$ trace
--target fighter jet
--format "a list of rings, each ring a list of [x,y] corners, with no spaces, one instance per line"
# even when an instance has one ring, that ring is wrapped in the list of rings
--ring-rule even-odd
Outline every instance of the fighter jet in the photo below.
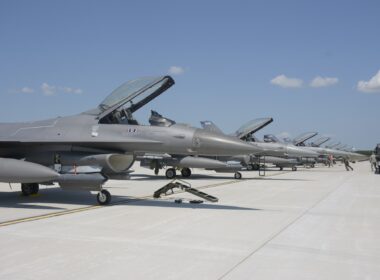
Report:
[[[345,151],[344,148],[347,146],[340,143],[335,144],[328,147],[322,147],[314,145],[308,146],[304,142],[318,134],[317,132],[308,132],[300,135],[293,140],[294,145],[301,146],[314,152],[318,153],[320,157],[326,157],[332,155],[336,159],[341,159],[345,158],[352,162],[366,160],[369,158],[367,156],[349,151]]]
[[[266,156],[281,156],[285,157],[289,156],[293,157],[304,156],[317,156],[315,152],[302,150],[300,148],[285,144],[279,143],[271,143],[253,142],[252,137],[254,133],[274,120],[270,118],[257,119],[246,124],[237,130],[232,136],[245,141],[250,140],[248,143],[260,148],[255,152],[247,154],[237,154],[233,156],[204,156],[195,158],[184,157],[176,154],[164,155],[155,155],[147,154],[140,158],[141,162],[141,166],[153,169],[157,175],[159,170],[167,165],[173,168],[168,168],[165,173],[167,178],[174,178],[176,175],[175,169],[181,169],[182,177],[187,177],[191,176],[191,168],[204,168],[208,170],[213,170],[217,172],[232,172],[237,180],[243,177],[239,171],[244,167],[251,170],[259,157]],[[149,121],[152,126],[173,126],[178,125],[175,121],[165,117],[153,110]],[[220,135],[226,135],[215,124],[210,121],[202,121],[201,124],[204,130],[210,133],[216,133]],[[283,163],[285,161],[281,159]]]
[[[32,122],[18,123],[0,123],[0,182],[22,183],[21,188],[24,195],[36,194],[39,190],[39,184],[47,184],[58,183],[62,189],[98,191],[97,199],[99,204],[108,204],[111,199],[111,195],[103,186],[107,180],[112,179],[124,180],[129,178],[130,169],[137,156],[146,153],[161,153],[176,154],[190,157],[205,156],[247,154],[258,152],[261,148],[244,142],[234,137],[219,134],[188,126],[179,125],[167,127],[163,126],[141,126],[133,116],[133,113],[174,85],[174,80],[168,76],[135,79],[123,84],[102,101],[98,107],[77,115]]]

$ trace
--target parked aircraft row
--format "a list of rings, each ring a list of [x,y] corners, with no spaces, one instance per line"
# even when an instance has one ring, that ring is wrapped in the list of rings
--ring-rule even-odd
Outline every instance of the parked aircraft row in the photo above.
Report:
[[[227,135],[210,121],[202,121],[202,128],[197,128],[175,122],[153,111],[149,121],[151,125],[142,125],[133,117],[134,113],[174,85],[174,80],[168,76],[135,79],[123,84],[102,101],[98,107],[77,115],[33,122],[0,124],[0,182],[21,183],[22,192],[25,196],[38,193],[40,184],[50,185],[57,182],[62,189],[98,191],[97,199],[99,204],[109,204],[112,195],[102,187],[108,179],[125,180],[130,177],[131,167],[136,160],[140,161],[142,166],[153,168],[156,174],[162,169],[166,168],[166,177],[173,178],[177,175],[175,170],[180,170],[183,177],[190,177],[192,168],[203,168],[221,172],[233,172],[236,179],[240,179],[242,174],[238,171],[258,169],[262,162],[271,163],[281,168],[291,167],[294,171],[299,164],[314,164],[318,158],[332,155],[336,158],[346,158],[352,161],[363,159],[363,155],[334,148],[321,147],[328,139],[320,139],[309,146],[304,144],[311,134],[304,135],[291,142],[281,141],[272,135],[267,135],[261,142],[253,134],[272,122],[271,118],[257,119],[242,126],[232,135]]]

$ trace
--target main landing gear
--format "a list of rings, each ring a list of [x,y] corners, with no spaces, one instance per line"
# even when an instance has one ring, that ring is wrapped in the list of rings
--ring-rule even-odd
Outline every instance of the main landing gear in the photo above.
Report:
[[[191,176],[191,172],[190,168],[183,168],[181,171],[181,175],[185,178],[187,178]]]
[[[297,171],[297,167],[295,166],[293,166],[292,169],[292,171]]]
[[[111,201],[111,196],[110,192],[104,189],[103,189],[98,193],[97,198],[97,200],[100,205],[106,205],[110,203]]]
[[[176,176],[176,170],[174,168],[170,168],[166,170],[165,174],[168,179],[174,179]]]
[[[173,179],[177,176],[176,171],[174,168],[170,168],[166,170],[165,174],[167,179]],[[191,172],[190,168],[183,168],[182,167],[181,172],[182,177],[186,178],[190,177],[192,173]]]
[[[39,191],[39,184],[37,183],[24,183],[22,184],[21,185],[21,190],[23,195],[26,196],[37,194]]]

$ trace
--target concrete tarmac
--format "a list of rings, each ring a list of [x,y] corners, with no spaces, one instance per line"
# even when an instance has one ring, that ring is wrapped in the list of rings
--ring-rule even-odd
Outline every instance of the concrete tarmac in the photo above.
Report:
[[[380,279],[380,175],[371,174],[369,162],[353,164],[354,172],[347,172],[342,165],[309,169],[300,169],[296,172],[286,171],[268,171],[266,177],[259,177],[257,172],[243,172],[243,180],[234,180],[232,174],[217,174],[211,171],[195,170],[193,178],[187,180],[194,187],[219,198],[219,203],[189,204],[188,199],[198,199],[187,193],[180,192],[158,199],[152,199],[152,193],[169,181],[162,176],[154,176],[151,171],[135,166],[136,171],[130,181],[109,181],[105,187],[113,194],[113,205],[104,207],[96,206],[95,194],[63,191],[55,187],[42,187],[38,195],[31,197],[20,196],[20,186],[14,185],[11,190],[7,184],[0,184],[0,279],[292,279]],[[181,205],[173,202],[178,198],[185,200]]]

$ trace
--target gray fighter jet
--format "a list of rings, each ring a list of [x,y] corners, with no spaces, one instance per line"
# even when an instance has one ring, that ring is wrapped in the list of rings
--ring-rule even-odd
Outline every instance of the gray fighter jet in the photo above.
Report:
[[[171,179],[176,176],[176,169],[180,169],[183,177],[187,177],[191,176],[191,168],[203,168],[209,170],[213,170],[217,172],[232,172],[237,180],[243,177],[239,171],[244,167],[250,170],[259,157],[266,156],[298,157],[301,156],[317,156],[317,154],[311,151],[306,151],[300,148],[291,145],[279,143],[273,143],[253,142],[253,134],[273,121],[273,118],[262,118],[249,122],[237,130],[237,132],[232,135],[239,139],[246,141],[250,139],[249,143],[261,149],[248,154],[236,154],[233,156],[224,156],[216,155],[212,157],[184,157],[180,155],[173,154],[167,155],[157,155],[147,154],[140,158],[141,162],[141,166],[153,169],[157,175],[159,170],[167,166],[173,167],[166,170],[166,177]],[[165,117],[153,110],[149,121],[152,126],[167,126],[171,127],[177,125],[175,121]],[[220,135],[226,135],[217,126],[210,121],[202,121],[201,123],[204,130],[210,133],[216,133]],[[283,163],[285,161],[281,159]]]
[[[109,192],[102,187],[108,179],[116,179],[123,180],[129,178],[130,168],[138,155],[149,153],[159,153],[176,154],[190,157],[199,156],[213,156],[218,155],[229,156],[254,153],[262,150],[261,148],[244,142],[230,136],[181,125],[167,127],[163,126],[147,126],[141,125],[133,118],[133,113],[164,92],[174,84],[174,80],[169,76],[161,76],[132,80],[122,85],[114,91],[96,108],[77,115],[33,122],[17,123],[0,123],[0,182],[22,183],[22,192],[25,196],[39,192],[39,184],[48,184],[57,183],[64,189],[98,191],[97,199],[100,205],[110,203],[111,197]]]
[[[338,149],[341,144],[336,145],[331,148],[323,147],[307,146],[304,142],[317,134],[316,132],[312,132],[308,133],[305,133],[298,137],[297,138],[298,140],[292,142],[300,146],[305,149],[312,151],[316,153],[321,157],[326,157],[330,155],[331,155],[336,159],[343,159],[343,158],[347,159],[352,162],[366,160],[368,159],[368,156],[363,155],[358,153],[340,150]],[[273,140],[272,135],[266,135],[264,136],[269,142],[269,139]],[[310,159],[303,159],[303,164],[307,163]],[[277,140],[274,141],[278,141],[278,138]]]

